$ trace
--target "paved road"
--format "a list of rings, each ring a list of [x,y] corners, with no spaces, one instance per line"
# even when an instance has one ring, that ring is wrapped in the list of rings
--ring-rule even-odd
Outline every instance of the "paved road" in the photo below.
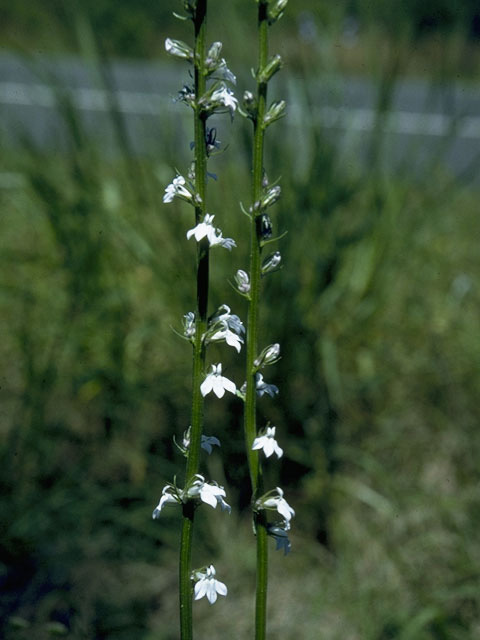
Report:
[[[4,54],[0,56],[0,139],[3,145],[17,144],[25,135],[42,147],[63,149],[68,146],[68,135],[58,115],[58,96],[55,85],[67,94],[79,113],[87,131],[99,141],[103,148],[113,150],[115,146],[109,111],[113,100],[94,68],[75,58],[52,59],[40,57],[28,62],[12,55]],[[385,156],[393,168],[406,167],[411,172],[422,173],[435,159],[444,163],[446,168],[457,175],[477,175],[475,159],[480,159],[480,86],[467,86],[460,83],[438,86],[421,81],[403,80],[395,86],[392,110],[382,122]],[[285,86],[278,89],[281,96],[287,96],[289,108],[286,139],[294,146],[305,145],[303,157],[308,158],[309,127],[319,125],[340,145],[342,153],[352,160],[364,156],[377,123],[376,107],[378,89],[372,81],[356,78],[326,77],[308,86],[302,79],[283,73]],[[136,153],[157,154],[169,139],[184,144],[189,137],[188,109],[172,100],[183,82],[188,82],[188,76],[180,64],[122,63],[112,64],[109,82],[114,89],[114,101],[125,122],[129,144]]]

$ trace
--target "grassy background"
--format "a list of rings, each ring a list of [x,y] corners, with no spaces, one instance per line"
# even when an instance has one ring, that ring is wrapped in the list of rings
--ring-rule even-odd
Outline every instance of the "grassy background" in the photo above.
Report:
[[[376,144],[369,172],[343,154],[314,120],[305,99],[299,127],[285,120],[270,131],[266,165],[271,179],[282,176],[283,197],[271,213],[276,232],[290,231],[280,244],[285,268],[265,280],[261,342],[281,342],[283,357],[266,378],[280,387],[280,397],[260,401],[260,415],[276,423],[285,455],[279,463],[266,465],[268,485],[280,483],[297,512],[292,533],[293,552],[286,558],[272,551],[270,603],[271,638],[317,640],[471,640],[480,636],[478,450],[478,398],[480,390],[478,191],[454,180],[439,161],[418,179],[384,170],[383,146]],[[162,205],[163,188],[189,159],[188,146],[167,135],[157,158],[131,157],[120,143],[116,154],[106,156],[86,134],[79,116],[67,101],[57,108],[69,131],[69,153],[46,153],[27,142],[3,155],[0,166],[1,461],[0,632],[7,640],[64,636],[73,639],[172,640],[178,637],[176,603],[179,514],[172,508],[156,523],[150,517],[162,488],[184,464],[171,442],[189,422],[190,348],[173,333],[194,301],[194,245],[184,239],[192,223],[190,210],[180,203]],[[206,509],[200,512],[195,562],[213,561],[230,594],[211,608],[205,601],[195,605],[197,638],[251,638],[254,555],[248,509],[248,479],[243,450],[240,402],[207,402],[206,433],[220,436],[223,448],[205,461],[205,473],[225,485],[234,511],[229,518]],[[237,203],[248,202],[249,128],[237,118],[232,127],[226,118],[219,123],[219,139],[230,139],[229,149],[210,163],[219,180],[210,184],[210,205],[225,234],[237,238],[238,250],[213,254],[212,305],[225,302],[244,318],[245,306],[226,282],[247,258],[247,225]],[[93,28],[106,52],[151,55],[172,6],[139,3],[135,10],[100,2],[91,7]],[[316,44],[297,31],[299,14],[317,5],[297,2],[276,37],[290,53],[291,71],[307,95],[312,64],[319,75],[343,67],[335,48],[344,15],[318,11]],[[386,18],[371,16],[369,37],[361,44],[368,62],[379,38],[399,57],[399,76],[412,69],[408,46],[419,42],[415,19],[406,20],[404,48],[387,38]],[[52,11],[69,6],[51,2],[37,15],[9,7],[19,41],[27,42],[28,28],[46,40],[46,24],[52,24],[59,43],[65,36]],[[215,346],[210,357],[221,357],[230,377],[241,384],[243,366],[231,350]],[[123,49],[115,21],[130,28],[145,48]],[[473,45],[458,35],[468,22],[456,21],[444,43],[460,42],[459,50]],[[253,64],[246,47],[229,57],[232,68]],[[237,34],[248,37],[248,27],[240,20],[240,3],[231,3]],[[365,66],[367,74],[388,73],[387,61]],[[166,131],[174,131],[174,113],[161,114]],[[222,26],[220,16],[211,17],[212,36]],[[367,17],[364,5],[352,3],[349,9]],[[179,25],[173,35],[187,39]],[[441,56],[428,71],[436,74]],[[99,16],[105,17],[105,39]]]

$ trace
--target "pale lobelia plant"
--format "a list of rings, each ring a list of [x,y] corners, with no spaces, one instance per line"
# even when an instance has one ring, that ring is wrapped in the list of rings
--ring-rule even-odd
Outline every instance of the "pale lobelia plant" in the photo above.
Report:
[[[246,381],[241,391],[245,403],[244,420],[245,439],[252,491],[253,526],[256,536],[257,560],[255,623],[255,640],[264,640],[266,636],[267,590],[268,576],[268,535],[274,538],[277,550],[282,548],[286,555],[291,549],[288,534],[291,518],[296,514],[284,497],[281,487],[266,491],[264,486],[263,459],[276,455],[279,459],[284,453],[276,441],[276,427],[269,424],[257,429],[256,400],[266,394],[274,398],[280,390],[274,385],[266,383],[260,370],[278,361],[280,357],[280,345],[276,343],[267,346],[258,355],[258,316],[262,278],[281,268],[281,255],[278,250],[264,256],[264,248],[279,239],[273,236],[271,219],[267,211],[280,198],[281,186],[269,183],[264,167],[264,145],[266,129],[285,115],[285,100],[275,101],[267,106],[267,87],[270,80],[281,68],[283,59],[278,55],[268,56],[268,30],[283,14],[288,0],[256,0],[258,7],[258,65],[255,73],[256,92],[245,91],[239,111],[253,122],[251,205],[244,213],[250,218],[250,258],[249,271],[238,270],[235,278],[238,292],[248,300],[248,316],[246,338]],[[269,512],[275,512],[274,520],[268,518]]]
[[[206,360],[207,347],[211,343],[224,342],[239,352],[243,343],[245,330],[243,324],[227,305],[223,305],[208,317],[209,261],[210,249],[218,247],[230,250],[237,245],[231,238],[224,238],[222,232],[214,224],[215,216],[207,212],[206,203],[207,179],[207,160],[219,147],[215,129],[207,126],[208,119],[212,114],[227,113],[232,117],[237,109],[237,101],[230,87],[236,80],[221,55],[222,44],[216,41],[207,49],[206,36],[207,0],[181,0],[185,15],[174,14],[178,19],[193,22],[194,46],[167,37],[165,47],[168,54],[188,64],[192,70],[193,85],[184,85],[177,98],[192,108],[194,122],[193,161],[185,176],[177,174],[166,188],[163,200],[167,204],[178,198],[193,207],[195,225],[186,233],[187,241],[194,240],[197,246],[196,262],[197,270],[197,304],[195,312],[185,313],[183,320],[183,337],[193,345],[192,401],[191,423],[177,446],[186,458],[184,488],[178,487],[175,480],[164,487],[158,504],[153,513],[153,519],[160,517],[162,510],[169,505],[179,506],[182,510],[179,577],[180,631],[182,640],[189,640],[193,637],[192,620],[192,602],[205,596],[212,605],[219,595],[227,595],[227,586],[217,579],[215,568],[210,564],[192,570],[192,547],[195,513],[198,506],[204,504],[230,512],[224,488],[214,482],[209,482],[199,473],[201,449],[210,454],[213,446],[220,446],[220,441],[214,436],[205,436],[203,432],[204,398],[211,393],[221,399],[227,392],[236,394],[237,390],[235,383],[223,375],[221,363],[211,364],[207,371]]]
[[[199,473],[201,448],[208,453],[221,444],[216,437],[203,435],[203,417],[204,397],[211,393],[221,399],[228,392],[241,397],[245,406],[244,419],[247,456],[252,489],[253,523],[257,541],[257,570],[255,638],[261,640],[266,637],[266,618],[268,555],[267,536],[273,537],[277,548],[288,554],[291,545],[288,536],[291,520],[295,513],[286,500],[280,487],[265,491],[262,458],[282,457],[283,452],[276,439],[276,427],[269,424],[258,430],[256,416],[256,398],[268,395],[273,398],[280,392],[276,386],[265,382],[261,369],[280,360],[280,344],[267,345],[258,355],[258,317],[261,279],[282,267],[280,251],[263,256],[264,247],[280,238],[273,238],[271,221],[267,211],[280,197],[281,187],[269,184],[263,165],[265,129],[285,114],[285,101],[276,101],[267,107],[267,84],[283,64],[279,55],[268,58],[268,30],[283,14],[287,0],[258,0],[258,65],[256,73],[256,95],[246,90],[240,110],[229,84],[235,84],[235,78],[220,55],[222,44],[215,41],[207,51],[206,32],[207,0],[181,0],[186,14],[177,18],[193,21],[195,39],[193,48],[181,41],[167,38],[165,45],[167,53],[193,66],[193,86],[185,85],[177,97],[193,109],[195,139],[191,146],[194,150],[194,159],[185,177],[178,173],[165,189],[164,202],[168,203],[177,198],[191,205],[195,212],[195,224],[185,235],[197,242],[197,310],[183,315],[183,337],[193,345],[192,413],[190,426],[177,446],[187,459],[184,488],[179,488],[175,480],[164,487],[153,517],[158,518],[166,505],[180,505],[183,513],[180,553],[180,627],[182,640],[193,638],[192,619],[192,600],[206,597],[212,605],[219,595],[227,595],[227,586],[217,579],[214,565],[191,570],[194,512],[201,503],[230,512],[224,488],[214,482],[209,482]],[[236,246],[233,239],[225,237],[214,224],[214,216],[206,211],[207,159],[219,147],[215,129],[207,127],[207,120],[212,114],[228,112],[232,116],[237,109],[253,122],[253,154],[252,203],[246,212],[250,220],[250,271],[238,270],[235,277],[237,292],[248,300],[248,319],[246,339],[246,381],[240,390],[223,373],[221,362],[206,367],[206,352],[208,344],[223,341],[240,353],[246,331],[241,321],[226,305],[222,305],[208,318],[209,251],[216,246],[230,250]],[[269,512],[276,512],[273,518],[268,517]]]

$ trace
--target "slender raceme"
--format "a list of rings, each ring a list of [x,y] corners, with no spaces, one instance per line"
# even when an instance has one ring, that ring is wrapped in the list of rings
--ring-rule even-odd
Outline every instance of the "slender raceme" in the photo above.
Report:
[[[205,238],[197,244],[197,307],[195,333],[193,350],[192,395],[191,430],[185,482],[187,486],[192,481],[199,468],[201,437],[203,429],[203,418],[204,400],[199,388],[205,368],[205,350],[202,338],[207,325],[209,278],[209,241]],[[192,583],[191,579],[192,567],[191,563],[194,523],[195,506],[190,502],[183,504],[179,570],[180,626],[182,640],[191,640],[193,636],[192,621]],[[206,189],[207,167],[206,138],[206,117],[197,104],[194,109],[194,147],[195,191],[199,198],[195,205],[195,223],[199,224],[206,212]],[[194,58],[194,94],[197,98],[205,93],[206,81],[204,69],[206,33],[207,0],[198,0],[193,22],[195,35]]]
[[[254,363],[258,350],[257,330],[261,272],[261,246],[257,231],[257,216],[252,212],[250,234],[250,274],[251,284],[247,326],[246,361],[247,385],[245,404],[245,431],[253,500],[263,493],[261,466],[259,462],[259,453],[251,449],[257,433],[256,418],[256,388]],[[268,553],[266,524],[263,510],[254,515],[257,545],[257,566],[255,620],[255,639],[260,640],[266,637],[267,580],[268,582]],[[257,113],[254,122],[252,196],[252,203],[260,202],[262,191],[263,162],[264,152],[264,134],[263,121],[266,109],[267,83],[260,80],[257,74]],[[258,69],[263,69],[266,65],[268,54],[268,27],[266,13],[266,3],[260,1],[258,9],[258,42],[259,46]]]
[[[268,82],[281,65],[279,56],[268,59],[268,27],[282,15],[286,2],[282,0],[258,0],[258,64],[256,76],[256,96],[246,91],[244,98],[245,115],[251,119],[253,124],[252,174],[250,218],[250,281],[246,352],[246,383],[244,424],[246,447],[252,490],[254,529],[256,533],[257,557],[255,623],[255,640],[264,640],[266,636],[268,571],[268,544],[269,526],[266,514],[268,497],[264,495],[264,481],[259,449],[263,449],[265,455],[270,455],[274,448],[283,453],[273,438],[275,428],[261,432],[257,429],[256,408],[257,394],[262,394],[259,390],[258,370],[267,364],[271,364],[278,359],[279,345],[271,345],[267,349],[273,349],[274,357],[264,356],[265,350],[258,358],[258,323],[262,276],[276,268],[275,260],[280,261],[280,255],[277,251],[272,258],[262,261],[263,246],[271,241],[271,221],[265,210],[279,198],[280,187],[269,187],[264,168],[265,131],[269,124],[283,115],[284,103],[275,103],[267,110],[267,92]],[[265,385],[269,394],[273,396],[277,390],[273,385]],[[289,528],[285,524],[283,534]]]

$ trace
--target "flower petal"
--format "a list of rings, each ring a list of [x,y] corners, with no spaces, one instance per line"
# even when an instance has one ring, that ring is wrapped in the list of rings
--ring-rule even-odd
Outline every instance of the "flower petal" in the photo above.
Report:
[[[217,504],[217,499],[214,493],[210,490],[209,491],[208,485],[204,485],[200,491],[200,497],[202,501],[214,508],[216,508]]]
[[[223,382],[224,378],[221,376],[216,376],[214,381],[213,384],[213,390],[215,394],[218,398],[222,398],[225,394],[225,390]]]
[[[209,600],[210,604],[214,604],[216,602],[217,598],[217,593],[215,588],[215,584],[217,581],[213,579],[212,579],[208,581],[208,583],[206,593],[207,599]]]
[[[214,385],[215,378],[212,374],[208,374],[204,381],[202,383],[200,387],[201,392],[204,397],[213,389]]]
[[[195,600],[198,600],[205,596],[205,595],[207,591],[208,582],[206,578],[204,577],[195,584],[194,593],[195,591]]]
[[[216,590],[219,595],[226,596],[228,592],[228,590],[225,584],[217,580],[214,582],[216,583],[215,586]]]
[[[236,393],[236,386],[234,382],[222,376],[222,382],[224,389],[234,394]]]

